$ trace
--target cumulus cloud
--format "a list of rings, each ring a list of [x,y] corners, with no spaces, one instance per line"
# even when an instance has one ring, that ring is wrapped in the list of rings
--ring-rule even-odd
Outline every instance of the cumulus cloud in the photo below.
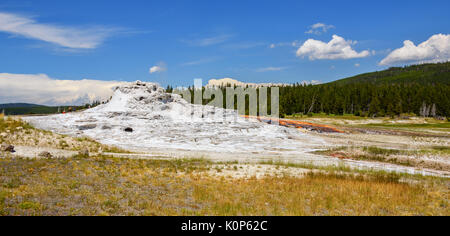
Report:
[[[153,66],[149,69],[149,73],[151,74],[156,73],[163,72],[167,70],[167,67],[165,63],[161,62],[159,63],[158,64],[158,65]]]
[[[328,25],[323,23],[317,23],[312,25],[311,24],[309,31],[308,31],[304,33],[310,34],[314,34],[319,35],[323,33],[326,33],[329,29],[336,28],[332,25]]]
[[[124,82],[112,81],[105,81],[82,79],[84,80],[60,80],[51,78],[44,74],[18,74],[0,73],[0,103],[16,103],[20,102],[47,105],[80,105],[92,102],[98,100],[104,100],[109,98],[113,92],[112,88],[119,85]]]
[[[105,39],[113,34],[116,30],[116,29],[101,27],[80,28],[59,26],[49,24],[45,24],[37,22],[33,19],[28,17],[9,13],[0,12],[0,31],[15,35],[23,36],[24,37],[39,40],[58,45],[65,48],[76,49],[91,49],[96,48],[103,43]]]
[[[296,53],[298,57],[303,57],[307,56],[311,60],[336,59],[344,59],[361,58],[369,56],[370,52],[366,50],[359,52],[356,51],[351,47],[357,43],[351,40],[347,40],[334,34],[332,40],[328,43],[313,39],[309,39],[298,49]]]
[[[378,64],[383,66],[408,63],[413,64],[431,63],[444,62],[450,61],[450,34],[446,35],[442,34],[438,34],[432,36],[426,41],[416,46],[412,41],[408,40],[404,41],[404,46],[393,51],[385,58]]]

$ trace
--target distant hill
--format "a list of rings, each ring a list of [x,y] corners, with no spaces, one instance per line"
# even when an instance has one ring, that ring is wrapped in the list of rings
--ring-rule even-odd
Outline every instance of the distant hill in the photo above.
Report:
[[[338,84],[342,85],[349,84],[361,83],[384,84],[407,84],[411,83],[424,84],[432,84],[437,83],[450,84],[450,62],[445,63],[429,64],[416,65],[404,67],[395,67],[382,71],[367,73],[344,79],[332,82],[329,84]]]
[[[23,107],[21,108],[30,107],[43,107],[45,106],[35,104],[23,103],[10,103],[6,104],[0,104],[0,109],[8,108],[12,108]]]
[[[64,111],[74,111],[87,108],[89,106],[61,106],[57,107],[40,105],[35,104],[21,103],[10,103],[8,104],[0,104],[0,112],[4,111],[6,115],[34,115],[38,114],[42,115],[49,114],[55,114]],[[94,104],[97,105],[99,104]]]
[[[435,117],[441,119],[445,117],[450,117],[450,62],[445,63],[427,64],[393,68],[377,72],[363,74],[329,83],[312,86],[304,86],[300,84],[292,86],[280,88],[280,114],[290,115],[299,113],[304,114],[320,113],[340,115],[349,114],[360,116],[381,117],[388,116],[392,117],[404,114],[413,114],[428,117]]]

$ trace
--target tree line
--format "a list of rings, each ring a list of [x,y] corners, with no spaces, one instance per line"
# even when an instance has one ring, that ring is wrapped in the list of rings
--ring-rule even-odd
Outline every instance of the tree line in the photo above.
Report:
[[[352,114],[357,116],[372,117],[399,116],[403,114],[431,117],[450,117],[450,85],[446,83],[423,84],[415,83],[384,84],[362,83],[344,84],[343,82],[317,85],[294,84],[291,86],[280,87],[280,114],[284,116],[298,114],[302,114],[306,115],[316,113],[320,113],[336,115]],[[226,92],[225,87],[230,85],[218,87],[226,97]],[[194,89],[190,86],[189,89],[193,98]],[[172,92],[173,88],[168,86],[167,91]],[[207,104],[209,100],[203,100],[203,104]],[[270,110],[270,95],[269,97],[269,112]],[[246,100],[248,103],[248,96]]]
[[[306,114],[311,113],[322,113],[339,115],[348,114],[359,116],[381,117],[388,116],[397,116],[407,113],[416,115],[450,117],[450,85],[446,84],[419,84],[415,83],[405,84],[376,84],[366,83],[344,84],[333,84],[313,85],[299,85],[289,86],[280,88],[280,105],[281,113],[289,115],[300,113]]]

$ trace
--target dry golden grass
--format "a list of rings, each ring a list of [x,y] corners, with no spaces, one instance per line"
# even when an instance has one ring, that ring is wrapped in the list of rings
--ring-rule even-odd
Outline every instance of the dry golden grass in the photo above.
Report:
[[[217,184],[206,181],[195,189],[194,194],[196,200],[210,203],[209,207],[201,210],[199,214],[242,215],[291,215],[295,216],[310,215],[449,215],[448,202],[448,189],[436,187],[426,188],[420,185],[412,185],[401,183],[367,180],[352,177],[335,175],[314,174],[302,179],[288,177],[280,178],[273,178],[228,181]]]
[[[414,184],[399,183],[388,176],[354,177],[332,174],[311,174],[303,178],[285,177],[281,178],[271,177],[260,179],[227,179],[210,177],[206,174],[213,164],[203,160],[133,160],[104,157],[94,158],[50,159],[33,160],[21,159],[0,159],[0,215],[449,215],[448,198],[449,182],[445,179],[424,179],[422,183]]]

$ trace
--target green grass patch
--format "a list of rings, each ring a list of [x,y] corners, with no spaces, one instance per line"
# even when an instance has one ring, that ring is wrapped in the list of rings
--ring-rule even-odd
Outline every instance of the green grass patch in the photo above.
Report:
[[[391,155],[395,155],[404,154],[405,152],[406,151],[395,149],[387,149],[376,147],[365,147],[362,149],[370,154],[377,155],[384,155],[388,156]]]
[[[12,133],[16,132],[20,128],[24,130],[34,129],[31,125],[25,122],[20,119],[14,119],[10,117],[2,117],[4,116],[0,117],[0,132],[8,132]]]
[[[294,119],[311,118],[330,118],[334,119],[351,120],[364,120],[369,118],[358,116],[356,116],[352,114],[337,115],[333,114],[319,113],[311,113],[306,115],[300,114],[286,116],[286,119],[291,119],[296,120]]]
[[[450,151],[450,147],[448,146],[432,146],[431,148],[434,150],[439,151],[448,152]]]
[[[450,122],[446,122],[444,123],[437,123],[417,124],[411,123],[403,124],[399,123],[395,124],[390,123],[374,124],[368,124],[364,126],[373,127],[378,127],[397,128],[419,128],[423,129],[430,128],[449,129],[450,129]]]
[[[20,178],[18,177],[13,177],[3,183],[3,187],[11,189],[17,188],[21,186],[22,184],[22,182]]]
[[[19,208],[23,210],[33,210],[37,211],[41,209],[41,204],[34,202],[26,201],[18,204],[18,208]]]

